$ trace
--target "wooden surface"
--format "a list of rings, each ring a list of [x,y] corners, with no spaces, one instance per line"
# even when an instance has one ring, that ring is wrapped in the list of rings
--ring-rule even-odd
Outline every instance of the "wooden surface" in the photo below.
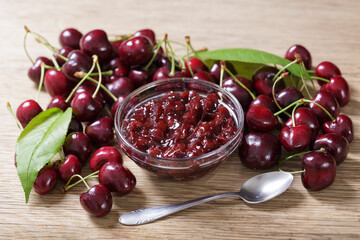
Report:
[[[296,175],[292,187],[280,197],[259,205],[248,205],[238,199],[223,199],[198,206],[144,226],[128,227],[120,225],[117,221],[118,215],[134,209],[174,203],[210,194],[238,189],[244,181],[261,172],[245,169],[235,154],[213,173],[199,180],[188,182],[171,182],[158,179],[147,174],[127,158],[125,163],[137,177],[138,182],[135,192],[125,197],[115,197],[112,212],[104,218],[92,218],[80,207],[79,194],[86,190],[84,186],[78,186],[66,194],[58,193],[59,188],[51,194],[41,197],[33,192],[27,205],[13,162],[16,139],[20,133],[5,106],[9,100],[15,109],[23,101],[36,96],[36,89],[27,76],[27,69],[31,66],[22,47],[25,24],[31,29],[44,35],[57,46],[57,37],[63,27],[76,27],[84,33],[95,28],[102,28],[109,33],[126,34],[142,28],[149,27],[155,30],[159,38],[166,32],[172,40],[183,41],[184,35],[190,35],[195,49],[206,46],[210,49],[230,47],[243,47],[259,49],[283,55],[289,46],[295,43],[301,43],[311,51],[314,65],[324,60],[332,61],[338,65],[351,87],[351,103],[341,111],[351,116],[356,129],[360,129],[359,105],[360,95],[360,1],[240,1],[236,0],[172,1],[94,1],[12,1],[0,0],[0,17],[0,107],[1,124],[0,129],[0,238],[7,239],[53,238],[72,239],[104,238],[135,239],[324,239],[360,239],[360,160],[360,142],[357,134],[351,146],[347,160],[338,168],[336,181],[331,187],[320,192],[308,192],[301,184],[300,175]],[[48,52],[31,40],[29,44],[30,54],[35,57]],[[39,101],[44,108],[48,104],[50,97],[43,92]],[[90,171],[87,165],[85,174]]]

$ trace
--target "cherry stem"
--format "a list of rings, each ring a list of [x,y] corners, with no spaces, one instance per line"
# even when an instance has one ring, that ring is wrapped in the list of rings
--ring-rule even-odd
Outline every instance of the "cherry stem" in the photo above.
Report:
[[[303,86],[309,97],[311,99],[313,98],[310,93],[306,84],[306,81],[303,74],[304,74],[303,70],[305,69],[302,61],[300,64],[300,78],[303,83]]]
[[[273,82],[276,81],[280,74],[284,71],[289,67],[294,64],[298,62],[297,58],[296,60],[293,61],[288,64],[278,71],[276,75],[274,76],[272,80]]]
[[[315,73],[315,70],[307,70],[309,74],[310,73]]]
[[[285,171],[280,168],[277,169],[281,172],[286,172],[294,175],[295,174],[305,173],[305,169],[303,170],[297,171],[293,171],[289,172]]]
[[[36,99],[36,102],[38,102],[41,90],[43,85],[45,70],[45,64],[43,63],[41,63],[41,71],[39,84],[37,93],[36,97],[35,101]]]
[[[225,60],[221,60],[220,63],[221,70],[220,71],[220,80],[219,84],[221,88],[223,84],[224,73],[226,65],[226,64]]]
[[[168,40],[166,40],[165,43],[165,48],[169,47],[170,52],[171,56],[171,70],[169,74],[170,77],[173,77],[175,74],[175,55],[173,50]]]
[[[63,189],[65,192],[67,191],[78,184],[82,182],[84,182],[88,189],[89,189],[89,187],[86,182],[87,179],[96,178],[99,176],[95,175],[99,173],[99,171],[95,171],[97,172],[94,172],[85,177],[80,176],[82,175],[76,174],[72,175],[66,184],[63,188]],[[69,185],[72,180],[75,177],[79,177],[80,179],[80,180],[70,185]]]
[[[316,76],[311,76],[311,79],[314,79],[326,82],[326,83],[330,82],[330,80],[320,77]]]
[[[148,63],[143,69],[145,70],[143,71],[147,71],[148,69],[151,65],[155,59],[163,42],[167,40],[167,36],[168,36],[165,32],[164,38],[158,43],[157,44],[155,47],[157,47],[154,49],[156,49],[152,57]]]
[[[26,42],[27,44],[27,37],[29,32],[26,30],[27,29],[26,25],[25,27],[25,32],[26,31],[25,33],[23,44],[23,47],[26,54],[28,58],[31,62],[32,64],[36,63],[34,61],[30,56],[29,51],[28,53]]]
[[[237,83],[249,93],[253,100],[256,98],[254,94],[242,83],[237,79],[233,73],[231,73],[231,71],[225,66],[224,65],[225,69],[225,70]]]
[[[194,73],[191,66],[190,62],[189,49],[190,42],[190,38],[189,36],[185,36],[186,48],[187,64],[188,62],[187,66],[190,72],[191,76],[195,75],[194,74]]]
[[[56,70],[60,71],[61,69],[59,65],[55,59],[54,56],[51,55],[51,59],[54,65]]]
[[[120,37],[113,40],[111,40],[109,41],[113,43],[114,42],[116,42],[122,40],[126,40],[133,36],[133,34],[124,35],[112,34],[108,34],[109,36],[118,37]]]
[[[313,89],[315,89],[315,87],[314,83],[309,74],[304,64],[304,62],[301,62],[300,66],[301,64],[303,71],[304,72],[306,77],[308,76],[311,78],[309,79],[312,84]]]
[[[88,76],[99,76],[101,74],[102,75],[106,75],[110,76],[114,73],[113,72],[112,70],[107,70],[109,71],[102,72],[98,73],[100,72],[92,73]]]
[[[21,131],[23,131],[23,128],[20,122],[13,111],[11,106],[9,102],[7,102],[7,108],[11,115],[12,115]]]
[[[317,103],[311,100],[305,99],[303,99],[303,102],[312,103],[314,104],[323,110],[329,117],[333,122],[335,119],[324,107]]]
[[[93,71],[98,60],[98,57],[95,55],[91,56],[93,57],[93,63],[91,68],[89,72],[87,73],[86,74],[79,82],[74,88],[65,101],[67,103],[68,103],[76,91],[80,86],[89,76]],[[74,76],[76,74],[75,72]]]
[[[65,160],[63,155],[62,154],[61,150],[60,149],[58,153],[61,160],[61,163],[65,162],[63,161]]]
[[[295,106],[292,111],[292,116],[291,114],[293,124],[292,124],[294,128],[296,126],[295,121],[295,117],[294,117],[296,109],[302,104],[300,103],[296,105]]]
[[[97,86],[92,96],[92,98],[95,98],[97,94],[100,89],[100,86],[102,82],[102,77],[100,65],[98,61],[96,61],[96,63],[97,69],[100,74],[99,73],[99,78]]]
[[[284,112],[289,109],[295,105],[299,103],[303,103],[306,99],[300,99],[296,101],[295,101],[279,111],[275,113],[274,112],[274,116],[276,116]]]
[[[185,38],[186,42],[186,46],[189,46],[191,50],[194,54],[196,57],[197,58],[209,69],[210,69],[210,66],[204,61],[203,60],[197,53],[198,51],[195,50],[192,45],[190,40],[190,36],[186,36]],[[203,51],[207,51],[207,48],[203,49],[205,50],[200,50]]]
[[[282,108],[279,104],[276,98],[275,93],[275,87],[276,85],[280,80],[285,78],[285,77],[290,73],[286,72],[284,73],[283,73],[277,78],[273,84],[272,89],[272,96],[275,103],[279,109],[283,109]],[[288,117],[292,116],[289,114],[290,113],[284,112]]]
[[[102,84],[100,84],[100,86],[102,89],[103,90],[116,102],[118,98],[113,94]],[[88,80],[96,84],[98,84],[98,81],[95,79],[91,77],[87,77],[87,81]]]
[[[308,154],[306,153],[314,152],[312,151],[307,151],[305,152],[297,153],[287,157],[286,158],[279,161],[279,165],[280,165],[286,161],[293,158],[298,156]]]
[[[51,66],[44,64],[45,69],[57,69],[55,68],[57,67]],[[58,69],[61,70],[61,69],[62,68]]]

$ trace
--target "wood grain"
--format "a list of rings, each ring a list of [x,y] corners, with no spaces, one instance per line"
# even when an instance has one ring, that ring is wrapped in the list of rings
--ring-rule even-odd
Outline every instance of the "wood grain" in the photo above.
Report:
[[[338,65],[351,87],[352,102],[341,111],[351,116],[356,130],[360,128],[359,102],[360,98],[360,1],[287,1],[283,0],[269,1],[239,1],[235,0],[179,1],[130,1],[94,1],[12,1],[0,0],[0,19],[0,74],[1,78],[0,99],[0,160],[1,164],[0,179],[0,239],[35,239],[39,238],[50,239],[107,239],[111,238],[132,239],[360,239],[360,161],[359,135],[355,136],[348,158],[337,170],[337,178],[332,186],[322,192],[309,192],[303,188],[299,174],[295,178],[293,186],[280,197],[259,205],[248,205],[237,199],[222,199],[195,207],[150,224],[136,227],[128,227],[118,224],[117,217],[122,213],[139,208],[173,203],[219,192],[236,190],[247,179],[259,173],[242,166],[236,153],[214,172],[199,180],[188,182],[169,182],[150,176],[127,158],[125,163],[137,177],[138,182],[136,190],[130,195],[123,197],[115,197],[113,211],[104,218],[92,218],[85,213],[79,203],[79,194],[85,190],[84,186],[78,186],[66,194],[55,192],[45,196],[31,195],[29,204],[24,204],[24,195],[13,162],[15,145],[19,132],[5,105],[9,100],[15,109],[25,99],[36,97],[36,90],[33,84],[27,77],[27,69],[31,66],[22,47],[25,24],[34,31],[41,33],[56,45],[59,32],[65,27],[75,27],[84,32],[100,27],[110,33],[125,34],[146,27],[154,28],[159,38],[166,32],[171,40],[183,41],[185,35],[191,35],[193,44],[197,49],[206,46],[210,49],[229,47],[245,47],[263,50],[282,55],[292,43],[302,43],[312,52],[314,65],[324,60],[332,61]],[[32,56],[48,54],[46,50],[31,40],[28,45]],[[40,103],[44,108],[51,98],[43,92],[40,97]],[[299,167],[296,160],[288,166]],[[90,172],[87,166],[85,173]]]

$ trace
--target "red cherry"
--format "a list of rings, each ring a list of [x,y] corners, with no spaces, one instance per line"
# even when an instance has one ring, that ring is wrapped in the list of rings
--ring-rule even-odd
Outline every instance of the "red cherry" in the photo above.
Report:
[[[281,108],[284,108],[294,102],[302,98],[303,98],[303,94],[297,88],[293,87],[287,87],[276,94],[276,99]],[[287,112],[291,113],[292,108]]]
[[[120,105],[124,100],[127,96],[128,95],[122,95],[120,96],[119,96],[116,102],[112,105],[111,110],[111,114],[114,119],[117,110]]]
[[[106,116],[98,119],[88,124],[85,130],[85,132],[88,136],[93,144],[97,146],[111,145],[112,144],[114,139],[113,124],[113,119],[110,117]]]
[[[312,133],[312,139],[314,139],[317,135],[319,131],[319,124],[316,115],[309,109],[304,107],[300,107],[295,110],[295,115],[294,113],[295,120],[295,124],[298,125],[305,125],[309,127]],[[285,123],[284,125],[290,127],[294,126],[293,125],[292,117],[290,117]]]
[[[311,69],[312,61],[312,59],[310,53],[306,48],[301,45],[292,45],[287,51],[285,55],[285,58],[291,61],[294,61],[295,59],[295,53],[299,54],[301,57],[306,69]]]
[[[67,58],[71,51],[75,50],[74,49],[70,47],[66,46],[64,47],[63,47],[57,50],[57,54],[54,53],[53,55],[56,61],[60,67],[65,63],[65,60],[64,60],[60,57],[58,55],[59,54]]]
[[[106,86],[111,93],[117,97],[121,96],[122,95],[127,95],[133,91],[134,89],[134,87],[130,79],[126,77],[121,77],[117,78],[115,77],[113,81],[107,84],[106,85]]]
[[[107,187],[111,192],[115,192],[121,195],[125,195],[131,192],[134,188],[136,184],[136,180],[135,176],[131,173],[131,171],[122,165],[116,162],[107,162],[100,168],[98,177],[99,181],[99,183]]]
[[[131,81],[134,88],[137,88],[150,82],[152,79],[148,72],[145,71],[140,69],[131,69],[128,75],[128,76]]]
[[[266,95],[259,95],[252,101],[249,107],[249,109],[255,106],[260,106],[264,107],[268,109],[272,112],[275,113],[277,109],[276,105],[273,99],[270,97]]]
[[[337,165],[339,165],[346,159],[349,149],[349,142],[342,136],[330,133],[329,134],[325,134],[317,136],[313,145],[313,150],[318,150],[325,147],[325,151],[333,156],[335,160]]]
[[[79,43],[82,36],[82,34],[77,30],[73,28],[69,28],[64,30],[60,33],[59,40],[60,44],[64,47],[66,46],[70,47],[74,49],[79,49]]]
[[[108,162],[116,162],[120,164],[123,164],[123,160],[121,155],[118,149],[114,147],[110,146],[104,146],[95,151],[90,160],[90,166],[93,172],[94,172],[100,169],[102,165],[103,165]]]
[[[76,174],[81,174],[81,164],[79,160],[75,155],[69,154],[68,156],[67,154],[65,161],[61,164],[57,170],[58,175],[60,180],[65,183],[67,183],[71,177],[72,176]],[[71,182],[72,183],[73,183],[79,179],[73,178]]]
[[[343,106],[347,105],[350,100],[350,91],[349,86],[347,82],[343,77],[339,76],[335,76],[331,78],[329,83],[323,84],[320,89],[328,92],[334,96],[339,104],[340,107],[345,107]]]
[[[122,43],[119,49],[119,56],[122,61],[126,64],[130,66],[142,65],[148,63],[151,58],[153,54],[153,44],[152,44],[150,39],[144,36],[137,36],[129,39]]]
[[[87,92],[83,92],[78,94],[77,94],[71,102],[71,108],[73,109],[73,113],[76,118],[80,121],[84,121],[85,122],[93,120],[100,112],[102,109],[102,104],[98,101],[96,99],[92,98],[92,95]]]
[[[334,182],[336,175],[336,163],[334,158],[330,154],[323,152],[315,151],[317,152],[311,152],[304,155],[302,159],[302,166],[305,171],[302,175],[302,182],[305,188],[310,190],[317,191],[321,190],[329,186]]]
[[[246,121],[248,125],[252,130],[256,131],[265,132],[269,132],[276,128],[277,122],[277,121],[273,113],[268,109],[264,107],[260,106],[255,106],[251,108],[247,111],[246,117]]]
[[[92,187],[86,192],[80,195],[80,202],[82,207],[88,212],[92,215],[96,216],[97,217],[102,217],[108,214],[111,210],[113,202],[111,193],[110,192],[105,186],[99,185],[95,185]]]
[[[156,39],[154,31],[150,29],[143,29],[139,30],[133,34],[134,37],[139,36],[145,36],[149,38],[154,46],[156,45]]]
[[[196,58],[192,58],[187,61],[185,61],[186,71],[186,76],[191,76],[190,69],[189,71],[189,66],[191,67],[193,74],[204,71],[208,71],[207,67],[202,63],[200,59]]]
[[[87,92],[88,94],[93,95],[96,90],[96,86],[97,87],[94,83],[89,82],[85,82],[79,86],[76,90],[73,96],[75,96],[83,92]],[[104,96],[100,90],[96,95],[95,98],[98,102],[103,103],[104,101]],[[74,97],[70,99],[72,101]]]
[[[154,74],[152,80],[153,81],[155,81],[159,80],[166,79],[170,78],[169,73],[170,75],[170,70],[166,67],[160,67]]]
[[[58,177],[56,172],[52,167],[46,166],[40,170],[36,179],[33,186],[36,193],[40,194],[41,195],[47,194],[49,192],[54,189],[57,183]]]
[[[350,144],[353,140],[354,136],[353,125],[352,121],[349,117],[344,114],[339,114],[335,119],[334,121],[330,121],[326,122],[322,125],[323,132],[326,133],[332,133],[345,137],[348,141]]]
[[[71,90],[73,86],[70,81],[66,78],[62,71],[59,71],[55,69],[51,69],[46,72],[44,79],[44,83],[46,91],[53,97],[53,96],[58,95],[67,96]]]
[[[116,42],[111,42],[113,49],[113,55],[114,57],[118,57],[118,55],[119,49],[121,45],[125,40],[121,39],[123,40],[114,41]]]
[[[198,79],[212,82],[216,82],[214,80],[208,72],[204,71],[200,71],[200,72],[195,73],[193,77],[193,79]]]
[[[247,110],[249,106],[253,99],[249,93],[231,77],[224,79],[222,87],[234,95],[242,106],[245,111]],[[252,89],[251,83],[250,83],[249,79],[240,76],[236,76],[237,79],[245,86],[251,91]]]
[[[28,71],[28,77],[37,84],[39,84],[41,75],[41,63],[45,63],[44,64],[49,66],[53,66],[53,64],[51,60],[45,57],[38,57],[35,61],[35,62],[32,66]]]
[[[73,117],[71,120],[69,125],[67,134],[74,132],[83,132],[83,127],[80,121],[79,121],[75,118]]]
[[[88,136],[85,134],[81,132],[71,132],[66,138],[63,147],[64,152],[66,155],[71,154],[72,154],[78,157],[78,158],[82,164],[85,164],[87,160],[90,156],[92,152],[92,147],[91,142]]]
[[[56,107],[62,110],[63,111],[64,111],[69,107],[67,103],[66,104],[66,99],[65,97],[60,95],[57,95],[53,97],[47,108],[48,109],[55,107]]]
[[[126,77],[128,75],[129,71],[128,67],[119,59],[121,58],[115,58],[111,60],[109,64],[110,67],[113,71],[113,75],[117,77]]]
[[[317,103],[323,107],[334,117],[338,116],[340,111],[339,106],[335,98],[329,93],[323,90],[318,90],[312,100],[313,101]],[[317,117],[320,124],[321,124],[331,119],[330,118],[325,112],[325,111],[313,103],[309,103],[308,107],[309,107],[310,111],[311,109]]]
[[[341,75],[341,72],[339,68],[334,64],[330,62],[326,61],[322,62],[317,66],[315,71],[316,75],[317,76],[322,78],[329,79],[335,76],[340,75]],[[324,81],[318,80],[318,82],[321,86],[322,85],[326,83]]]
[[[98,56],[99,60],[100,63],[108,62],[111,58],[113,53],[113,49],[111,44],[108,39],[106,32],[102,30],[98,29],[89,32],[81,38],[80,43],[80,47],[82,51],[83,51],[90,56],[94,55],[94,54]]]
[[[266,68],[262,68],[255,73],[252,78],[252,79],[254,86],[255,91],[258,95],[262,94],[267,96],[272,97],[273,79],[278,71],[278,69],[271,67],[264,67]],[[283,80],[281,80],[276,84],[275,89],[275,93],[279,92],[281,90],[285,87]]]
[[[291,127],[286,126],[281,130],[279,135],[280,141],[285,150],[289,152],[294,153],[300,152],[307,148],[310,145],[312,137],[312,133],[310,129],[307,125],[296,125],[295,127],[291,126]]]
[[[19,106],[16,112],[16,116],[20,122],[23,128],[24,127],[25,128],[28,123],[36,116],[43,111],[39,104],[36,101],[32,100],[26,100]]]
[[[81,79],[74,76],[75,72],[83,72],[87,73],[91,69],[93,62],[91,58],[87,54],[82,51],[78,50],[73,50],[68,56],[68,61],[62,65],[62,71],[66,77],[67,78],[72,81],[78,83]]]

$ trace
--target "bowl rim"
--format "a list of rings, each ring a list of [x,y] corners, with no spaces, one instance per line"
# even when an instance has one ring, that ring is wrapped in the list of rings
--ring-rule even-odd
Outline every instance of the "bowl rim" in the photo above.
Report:
[[[156,81],[146,84],[136,89],[127,96],[117,109],[115,114],[114,121],[116,135],[117,139],[123,143],[133,151],[148,158],[160,161],[174,161],[178,162],[198,160],[203,158],[206,159],[221,152],[225,150],[242,134],[244,126],[244,113],[243,109],[241,105],[234,95],[229,92],[218,85],[212,82],[203,80],[186,77],[180,78],[169,78]],[[232,103],[234,107],[233,111],[236,115],[231,117],[235,118],[239,125],[236,132],[232,138],[227,142],[223,145],[216,149],[204,154],[190,158],[186,157],[180,158],[166,158],[154,156],[147,153],[139,150],[132,145],[121,133],[120,115],[122,111],[128,102],[139,94],[145,91],[155,87],[161,86],[174,81],[179,81],[179,83],[192,83],[204,85],[214,88],[216,92],[220,92],[230,98]],[[130,156],[129,158],[133,160]],[[239,118],[236,117],[239,115]],[[235,111],[239,111],[238,113]]]

